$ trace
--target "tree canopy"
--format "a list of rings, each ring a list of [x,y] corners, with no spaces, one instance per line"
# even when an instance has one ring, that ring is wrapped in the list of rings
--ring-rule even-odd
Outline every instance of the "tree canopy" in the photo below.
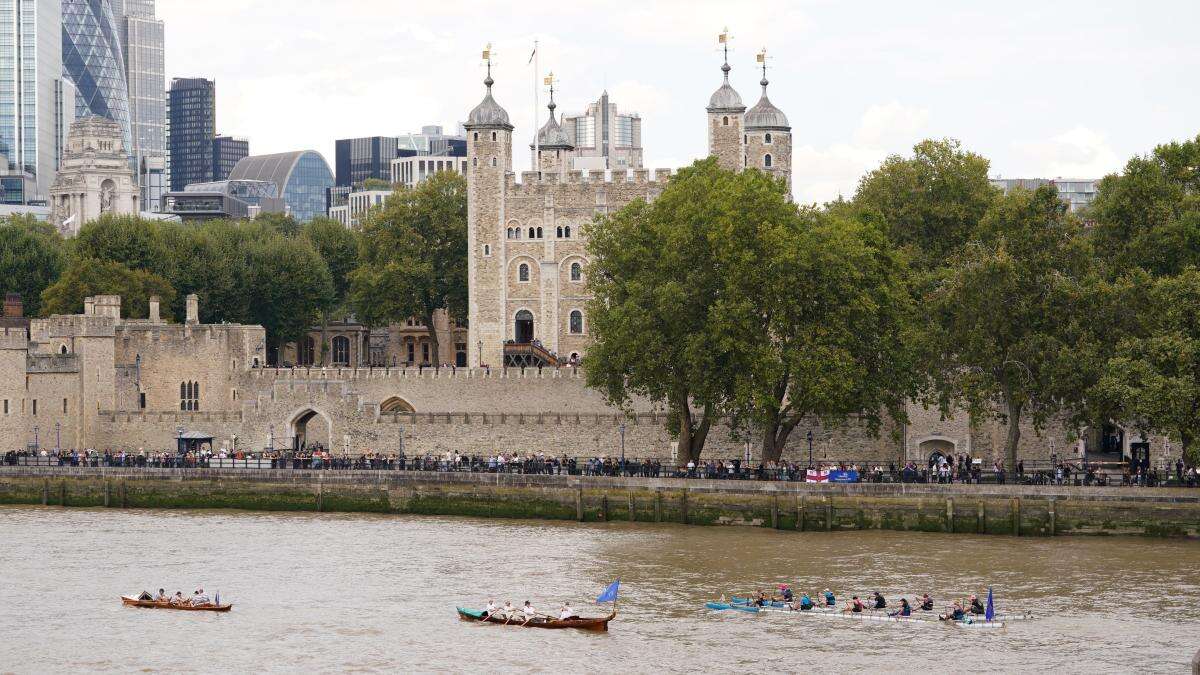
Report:
[[[158,296],[165,305],[174,301],[175,291],[167,280],[155,274],[142,270],[131,270],[118,262],[77,256],[72,258],[70,263],[57,281],[42,292],[42,311],[46,314],[77,314],[83,312],[83,302],[86,297],[97,295],[120,295],[122,299],[122,314],[127,318],[143,318],[148,316],[149,300],[150,296]]]
[[[6,293],[19,293],[22,297],[25,313],[30,316],[36,316],[42,313],[41,300],[42,292],[58,279],[65,265],[65,244],[54,228],[29,216],[14,216],[0,220],[0,299]]]

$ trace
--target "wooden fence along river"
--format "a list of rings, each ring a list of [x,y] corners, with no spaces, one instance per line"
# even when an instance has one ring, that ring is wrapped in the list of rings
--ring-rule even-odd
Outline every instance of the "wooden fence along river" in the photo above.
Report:
[[[801,531],[834,531],[871,529],[1034,536],[1093,534],[1129,534],[1200,538],[1200,490],[1181,488],[1137,488],[995,485],[881,484],[814,484],[779,482],[504,474],[379,471],[321,471],[277,469],[160,469],[0,466],[0,503],[122,508],[230,508],[277,511],[328,511],[398,513],[574,520],[585,522],[624,521],[683,523],[693,525],[739,525]]]

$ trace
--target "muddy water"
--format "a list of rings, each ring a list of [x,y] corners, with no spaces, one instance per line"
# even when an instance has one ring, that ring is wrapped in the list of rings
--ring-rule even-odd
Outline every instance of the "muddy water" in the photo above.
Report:
[[[130,511],[17,507],[0,509],[0,672],[120,671],[265,672],[528,670],[557,672],[802,670],[814,667],[918,671],[1181,672],[1200,645],[1200,542],[1123,538],[1026,539],[888,532],[800,533],[752,529],[639,524],[579,524],[427,517],[219,512]],[[881,591],[891,600],[928,591],[943,605],[949,598],[994,585],[999,610],[1033,610],[1040,618],[985,632],[932,624],[866,624],[704,610],[703,602],[725,593],[751,591],[781,582],[812,590],[830,587],[841,596]],[[490,597],[554,611],[566,600],[582,615],[601,613],[587,602],[616,576],[623,582],[619,614],[606,635],[460,623],[454,605],[480,606]],[[198,583],[235,606],[227,615],[122,608],[117,596],[161,586],[190,593]]]

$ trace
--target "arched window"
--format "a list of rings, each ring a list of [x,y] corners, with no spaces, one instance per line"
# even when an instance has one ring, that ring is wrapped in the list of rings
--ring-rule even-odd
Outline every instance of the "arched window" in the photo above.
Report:
[[[530,279],[530,269],[528,264],[523,263],[519,265],[518,272],[518,278],[520,282],[528,282]]]
[[[531,312],[527,310],[521,310],[515,315],[514,335],[516,342],[524,344],[532,341],[534,336],[534,325],[533,316]]]
[[[558,226],[556,229],[556,234],[557,238],[563,238],[563,230],[562,226]]]
[[[490,245],[486,244],[484,246],[484,256],[490,256]]]
[[[565,236],[565,238],[571,238],[571,228],[569,225],[564,228]]]
[[[472,166],[477,167],[478,165],[478,157],[474,157],[473,159],[472,157]]]
[[[474,132],[473,135],[473,140],[476,142],[478,142],[479,138],[479,136],[478,132]]]
[[[582,271],[580,263],[576,262],[572,262],[570,266],[570,281],[575,282],[581,281],[582,275]]]
[[[764,136],[764,143],[767,144],[771,144],[772,142],[772,134],[768,132]]]
[[[571,310],[569,317],[569,332],[572,334],[583,334],[583,315],[581,311],[577,310]]]
[[[496,168],[497,164],[497,158],[493,156],[491,159],[491,166]]]
[[[64,355],[68,353],[68,350],[65,344],[60,347],[60,354]]]
[[[496,141],[497,139],[497,134],[494,130],[491,134],[491,139],[492,141]]]
[[[769,153],[764,156],[764,166],[768,168],[772,167],[772,157]]]
[[[536,230],[536,238],[541,239],[543,238],[543,228],[541,227],[537,227]]]
[[[344,336],[335,336],[332,341],[332,364],[336,366],[348,366],[350,362],[350,340]]]
[[[728,126],[729,124],[729,118],[728,116],[724,116],[722,122],[723,126]]]
[[[181,383],[180,388],[180,411],[195,411],[199,410],[199,386],[198,382],[192,381],[186,381]]]
[[[529,227],[531,228],[528,228],[528,238],[531,239],[535,238],[535,230],[533,227]]]

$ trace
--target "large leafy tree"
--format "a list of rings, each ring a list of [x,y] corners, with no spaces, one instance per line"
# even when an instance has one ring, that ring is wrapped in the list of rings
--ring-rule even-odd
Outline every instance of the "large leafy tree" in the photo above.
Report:
[[[144,270],[166,278],[171,276],[171,264],[174,259],[170,253],[164,233],[164,224],[134,216],[106,214],[82,226],[76,238],[72,241],[73,251],[78,257],[117,262],[131,270]]]
[[[41,312],[41,293],[58,279],[65,264],[64,243],[59,235],[52,227],[29,216],[14,216],[0,220],[0,296],[9,293],[21,293],[26,314],[34,316]]]
[[[745,322],[757,320],[758,302],[743,291],[754,282],[738,280],[737,295],[728,294],[737,275],[748,275],[760,280],[770,273],[764,268],[770,245],[778,239],[774,228],[795,227],[796,209],[786,202],[784,187],[758,171],[735,173],[722,170],[711,157],[679,171],[652,204],[639,199],[587,228],[590,259],[589,287],[594,297],[589,306],[591,330],[595,340],[587,355],[587,381],[615,405],[625,407],[637,396],[666,406],[681,453],[693,461],[699,459],[712,424],[729,410],[740,379],[746,375],[752,349],[762,338]]]
[[[1150,302],[1145,305],[1145,335],[1122,338],[1101,380],[1094,390],[1095,397],[1110,404],[1114,419],[1144,431],[1166,434],[1177,440],[1192,463],[1200,461],[1200,366],[1200,271],[1189,266],[1177,276],[1157,279],[1150,289]]]
[[[1077,362],[1074,352],[1080,321],[1076,319],[1091,271],[1090,250],[1075,220],[1068,214],[1054,187],[1042,187],[1035,191],[1015,190],[997,200],[981,223],[979,239],[965,246],[954,258],[937,285],[924,300],[923,307],[929,318],[929,330],[923,334],[943,410],[966,402],[974,415],[992,414],[1007,422],[1006,455],[1010,469],[1015,468],[1021,421],[1029,419],[1039,429],[1072,398],[1082,395],[1062,373],[1069,373]]]
[[[762,452],[765,460],[779,460],[791,432],[804,421],[819,418],[824,426],[835,427],[855,419],[877,432],[884,414],[903,421],[906,401],[916,391],[909,325],[912,307],[906,284],[905,263],[878,228],[841,216],[806,210],[800,219],[781,217],[762,223],[745,223],[755,230],[732,233],[735,238],[758,238],[762,245],[756,261],[734,262],[721,305],[746,308],[745,321],[719,323],[750,329],[743,341],[750,352],[750,377],[741,379],[735,409],[762,430]]]
[[[273,354],[285,342],[297,340],[319,320],[321,310],[331,304],[334,292],[331,276],[325,262],[305,239],[273,235],[253,239],[245,245],[243,260],[248,298],[248,322],[261,325],[266,329],[268,342]]]
[[[245,322],[249,320],[248,305],[253,292],[247,285],[247,272],[244,262],[244,248],[238,230],[246,225],[224,221],[210,221],[200,224],[164,228],[164,238],[172,259],[169,280],[177,291],[176,300],[170,310],[177,320],[182,320],[185,314],[184,298],[194,292],[199,298],[200,320],[204,322]]]
[[[327,264],[331,275],[334,289],[334,300],[338,305],[345,300],[349,287],[349,275],[358,265],[358,243],[355,233],[348,229],[336,220],[318,217],[303,226],[300,233],[313,247]]]
[[[368,325],[381,325],[420,316],[431,332],[434,364],[439,363],[437,328],[433,318],[435,310],[444,309],[459,320],[466,315],[467,291],[466,271],[467,237],[466,181],[461,175],[442,171],[412,189],[400,189],[365,218],[359,239],[359,267],[349,275],[349,301],[359,320]]]
[[[97,295],[120,295],[122,299],[122,311],[125,316],[141,318],[148,315],[149,297],[157,295],[162,302],[169,305],[174,299],[175,291],[167,280],[155,274],[142,270],[132,270],[115,261],[80,257],[74,257],[59,279],[42,292],[42,311],[46,314],[77,314],[83,312],[83,302],[86,297]]]
[[[964,150],[957,140],[924,140],[914,147],[912,157],[890,156],[878,168],[861,179],[853,203],[865,217],[883,224],[893,242],[910,250],[913,263],[919,269],[935,268],[945,264],[948,257],[971,240],[993,199],[995,190],[988,181],[989,162],[981,156]]]

